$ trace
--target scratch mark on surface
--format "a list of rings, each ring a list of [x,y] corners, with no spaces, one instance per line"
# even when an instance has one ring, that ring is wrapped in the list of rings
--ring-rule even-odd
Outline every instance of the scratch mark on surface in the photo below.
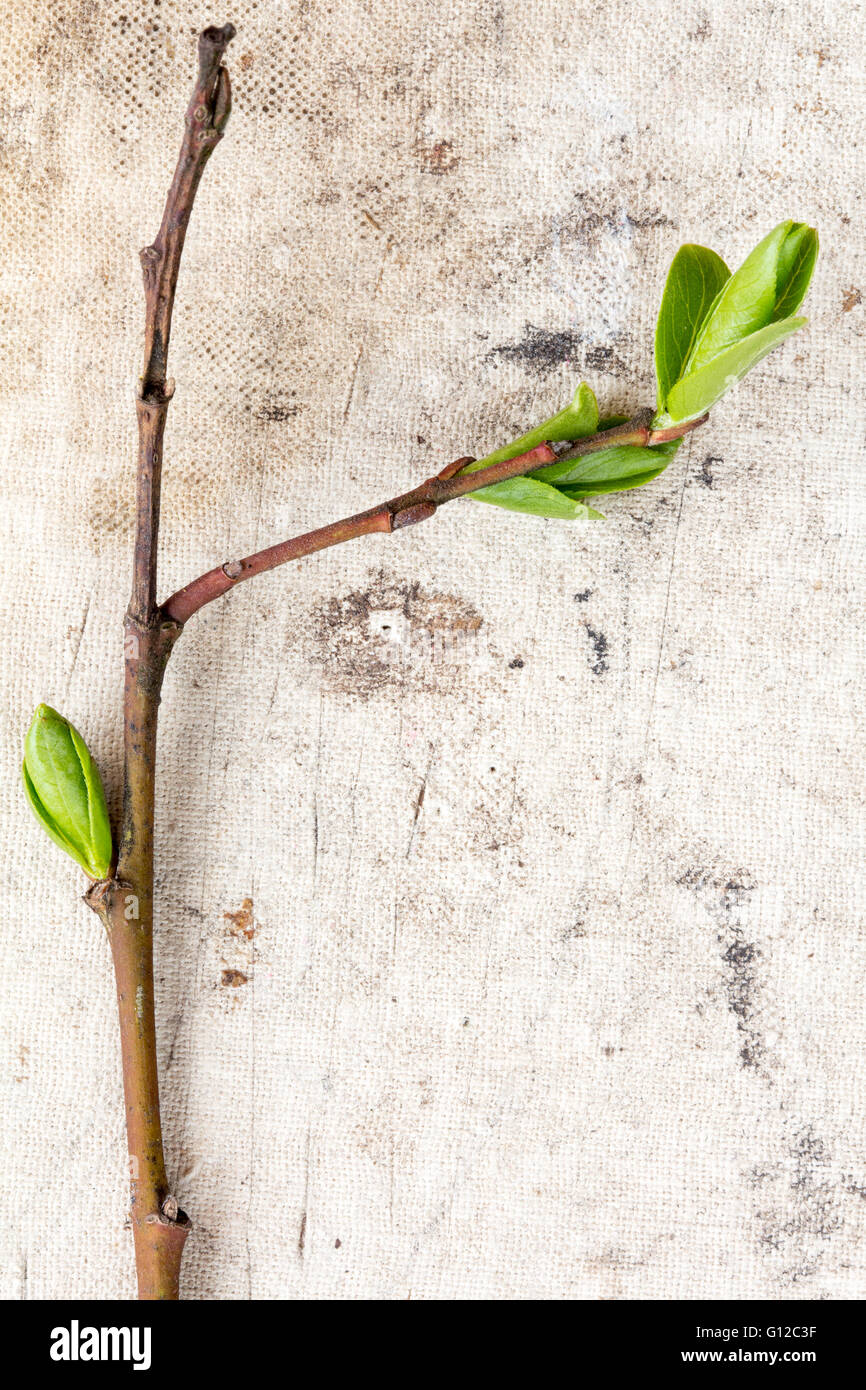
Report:
[[[185,1012],[188,999],[188,992],[182,996],[180,1007],[177,1013],[175,1025],[173,1032],[165,1067],[166,1074],[170,1070],[173,1064],[176,1047]]]
[[[342,417],[344,422],[348,420],[354,392],[355,384],[365,344],[363,341],[358,350],[355,360],[350,379],[348,391]]]
[[[692,445],[692,440],[690,436],[687,441],[685,465],[682,472],[682,478],[665,598],[654,679],[644,735],[642,759],[645,764],[654,713],[669,612],[670,598],[683,510],[686,482],[690,472]],[[637,816],[633,812],[631,828],[619,884],[619,892],[621,893],[627,881],[637,824]]]
[[[313,893],[317,892],[318,876],[319,838],[319,794],[322,745],[323,711],[324,693],[320,687],[318,712],[316,766],[313,799],[313,848],[314,852],[313,875]]]
[[[357,764],[352,782],[350,794],[350,810],[351,820],[349,836],[349,842],[346,857],[346,894],[350,892],[351,875],[357,828],[357,789],[364,756],[366,737],[366,725],[362,731]]]
[[[298,1258],[303,1263],[305,1253],[309,1203],[310,1177],[310,1161],[311,1131],[308,1127],[306,1138],[305,1153],[305,1171],[303,1201],[297,1242]]]
[[[413,845],[416,829],[423,806],[428,781],[435,757],[435,748],[431,753],[428,766],[423,776],[421,785],[415,803],[414,811],[406,853],[406,860],[410,857]]]
[[[488,996],[490,967],[494,940],[500,922],[499,911],[502,895],[503,885],[507,870],[506,855],[501,855],[500,865],[490,918],[490,927],[486,936],[484,966],[479,997],[476,1007],[478,1012],[482,1012]],[[476,1035],[469,1065],[463,1101],[464,1113],[469,1113],[471,1101],[473,1081],[478,1059],[479,1040]],[[512,779],[510,805],[506,824],[502,838],[503,844],[508,842],[517,804],[518,766],[514,766]],[[457,1162],[462,1163],[462,1156]]]
[[[760,90],[761,78],[764,59],[770,36],[774,27],[775,5],[769,5],[767,16],[767,24],[759,55],[754,69],[757,74],[753,91],[755,97]],[[744,171],[744,160],[747,148],[752,135],[753,119],[750,115],[740,154],[738,165],[738,177],[742,178]],[[751,106],[754,107],[754,96]]]
[[[92,593],[88,593],[85,604],[84,612],[80,624],[78,632],[78,639],[73,653],[72,662],[67,680],[67,690],[75,669],[83,638],[88,618],[91,602]]]
[[[390,235],[386,240],[376,281],[369,303],[369,308],[365,321],[365,329],[351,374],[347,396],[342,417],[344,422],[348,421],[353,400],[357,378],[369,335],[372,316],[372,310],[379,293],[389,253],[393,244],[393,239]]]
[[[249,1189],[245,1237],[247,1262],[247,1295],[250,1301],[253,1297],[252,1252],[250,1238],[250,1233],[253,1228],[253,1209],[255,1189],[256,1161],[256,1080],[257,1076],[256,999],[256,979],[257,947],[255,940],[255,929],[250,922],[252,936],[248,937],[252,942],[252,971],[250,1005],[250,1101],[249,1146],[250,1151],[249,1168]],[[251,888],[250,909],[258,890],[258,885],[253,872]]]
[[[643,749],[645,757],[653,719],[668,620],[672,582],[676,561],[680,529],[683,511],[686,481],[688,477],[691,458],[691,440],[689,440],[687,450],[688,455],[683,472],[668,576],[653,686],[644,739]]]
[[[395,894],[392,906],[392,966],[396,957],[396,952],[399,920],[398,915],[397,899]]]

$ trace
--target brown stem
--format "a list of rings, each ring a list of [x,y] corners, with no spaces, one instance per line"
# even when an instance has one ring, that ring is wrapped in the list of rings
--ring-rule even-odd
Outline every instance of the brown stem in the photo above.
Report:
[[[134,577],[129,613],[140,623],[152,622],[156,606],[156,557],[159,523],[162,444],[168,407],[175,386],[167,378],[167,359],[175,295],[182,251],[197,189],[206,163],[222,135],[232,106],[228,70],[221,66],[222,54],[236,31],[230,24],[220,28],[207,28],[199,37],[197,78],[185,119],[185,132],[157,238],[140,252],[146,303],[144,364],[137,401],[139,439]]]
[[[651,445],[679,438],[705,422],[707,416],[660,430],[652,429],[652,409],[641,410],[629,422],[564,445],[543,443],[527,453],[472,472],[459,471],[472,459],[461,458],[415,489],[368,510],[272,546],[240,560],[230,561],[205,573],[171,596],[161,607],[166,617],[183,624],[204,606],[244,580],[317,551],[376,531],[386,533],[430,518],[443,503],[510,478],[529,473],[564,458],[575,458],[615,445]]]
[[[125,761],[123,817],[118,865],[114,878],[91,887],[86,899],[102,919],[109,937],[116,979],[130,1174],[131,1214],[140,1300],[177,1299],[181,1257],[190,1222],[171,1196],[165,1170],[159,1101],[153,979],[153,834],[156,737],[160,688],[165,666],[181,627],[165,622],[145,628],[127,616],[124,705]]]
[[[131,1211],[140,1299],[177,1300],[182,1250],[191,1224],[169,1192],[164,1159],[159,1102],[153,980],[153,824],[158,710],[164,669],[181,626],[167,619],[156,607],[157,557],[163,436],[173,387],[166,374],[173,307],[182,250],[196,192],[205,164],[223,133],[230,109],[230,83],[220,60],[235,31],[230,25],[204,30],[198,41],[198,71],[179,157],[156,241],[141,252],[145,297],[145,361],[137,401],[139,435],[133,587],[125,624],[124,747],[124,792],[117,867],[113,878],[93,886],[86,899],[105,924],[110,941],[116,977],[130,1170]]]

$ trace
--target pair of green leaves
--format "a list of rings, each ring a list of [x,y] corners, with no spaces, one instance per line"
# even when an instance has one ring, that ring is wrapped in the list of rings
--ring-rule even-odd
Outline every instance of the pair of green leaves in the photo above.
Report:
[[[70,723],[49,706],[41,704],[37,708],[25,739],[23,778],[26,793],[37,819],[50,837],[95,880],[108,876],[112,858],[112,837],[103,788],[98,770],[81,735]]]
[[[700,417],[761,358],[808,321],[795,315],[808,289],[818,252],[817,232],[804,224],[787,221],[778,225],[751,253],[733,276],[718,254],[698,245],[685,245],[677,252],[668,274],[655,334],[655,359],[658,384],[658,411],[654,424],[659,428]],[[564,460],[469,494],[472,498],[514,511],[558,519],[597,519],[602,516],[585,499],[639,487],[660,475],[681,443],[676,440],[650,447],[624,446],[603,449],[573,460]],[[468,473],[524,453],[545,441],[579,440],[620,422],[622,417],[600,420],[596,398],[584,382],[566,408],[531,431],[463,470]]]
[[[818,252],[818,234],[805,224],[785,220],[760,242],[733,276],[717,253],[698,245],[683,245],[673,260],[666,284],[655,335],[655,359],[658,388],[658,423],[682,422],[700,416],[767,354],[808,321],[795,315],[808,289]]]
[[[586,498],[641,486],[662,472],[679,445],[679,440],[652,447],[618,446],[600,450],[576,459],[562,459],[526,475],[494,484],[469,495],[476,499],[511,510],[556,519],[602,519],[602,514],[587,504]],[[464,472],[471,472],[527,452],[543,442],[575,441],[622,422],[623,417],[600,419],[595,395],[586,383],[581,383],[571,403],[556,415],[505,447],[467,466]]]

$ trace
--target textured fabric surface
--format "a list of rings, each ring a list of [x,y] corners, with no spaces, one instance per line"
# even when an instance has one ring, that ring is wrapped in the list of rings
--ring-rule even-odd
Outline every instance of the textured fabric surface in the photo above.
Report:
[[[824,3],[475,3],[471,0],[239,0],[230,14],[192,3],[10,2],[0,38],[2,721],[1,1293],[4,1297],[129,1296],[134,1288],[112,970],[100,927],[81,902],[82,876],[35,827],[18,786],[21,737],[39,699],[59,707],[86,735],[116,801],[120,745],[121,619],[129,596],[136,381],[143,321],[137,250],[155,235],[191,85],[196,29],[233,19],[234,113],[197,200],[178,293],[164,487],[161,594],[213,564],[393,495],[459,454],[493,448],[562,405],[585,375],[609,412],[651,403],[653,322],[669,260],[682,241],[708,242],[734,264],[783,216],[817,224],[823,243],[805,331],[759,366],[653,485],[608,502],[606,525],[549,523],[459,501],[422,528],[354,543],[256,580],[194,619],[172,658],[163,705],[157,828],[159,1030],[169,1172],[195,1224],[183,1271],[187,1298],[861,1298],[866,1270],[866,1121],[864,1117],[863,742],[864,102],[863,8]]]

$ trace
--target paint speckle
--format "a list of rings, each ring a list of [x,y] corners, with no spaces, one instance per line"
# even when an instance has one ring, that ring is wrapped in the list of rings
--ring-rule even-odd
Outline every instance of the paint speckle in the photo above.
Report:
[[[221,981],[223,987],[237,988],[247,984],[249,977],[239,969],[230,968],[222,970]]]
[[[707,455],[702,461],[700,467],[700,471],[698,475],[698,482],[707,489],[713,489],[715,480],[714,473],[714,467],[723,463],[723,459],[719,456]]]
[[[692,868],[676,878],[677,884],[694,892],[718,927],[717,938],[724,970],[724,990],[728,1009],[735,1019],[740,1042],[739,1059],[742,1066],[762,1072],[766,1070],[768,1043],[760,1024],[760,970],[763,954],[759,945],[749,939],[739,918],[739,910],[746,905],[755,886],[747,874],[734,874],[724,877],[702,868]]]
[[[515,342],[502,344],[490,350],[488,358],[498,357],[504,360],[528,365],[540,373],[550,372],[572,359],[582,350],[585,335],[571,330],[551,330],[527,323],[522,338]]]
[[[285,423],[307,409],[306,405],[289,400],[274,399],[263,402],[255,412],[255,418],[264,423]]]
[[[444,139],[428,145],[422,144],[416,147],[419,162],[422,172],[438,176],[443,176],[452,172],[457,168],[460,162],[460,156],[455,152],[452,140]]]
[[[609,652],[609,646],[607,636],[586,622],[585,627],[591,645],[590,668],[596,676],[602,676],[609,668],[608,658]]]
[[[252,898],[246,897],[243,901],[240,909],[234,912],[224,912],[224,918],[231,924],[229,929],[232,934],[242,937],[247,940],[253,940],[256,930],[253,915],[254,906]]]
[[[746,941],[737,933],[721,955],[726,967],[726,992],[730,1011],[734,1014],[742,1040],[740,1051],[740,1060],[743,1067],[758,1067],[763,1060],[765,1048],[760,1034],[754,1026],[756,1010],[754,995],[756,984],[756,967],[761,958],[760,949],[753,943]]]
[[[617,354],[611,345],[596,345],[589,348],[584,355],[583,362],[584,370],[610,374],[617,376],[625,375],[628,370],[627,365],[623,358]]]
[[[778,1278],[783,1287],[796,1288],[812,1282],[820,1273],[829,1242],[844,1226],[844,1203],[847,1193],[844,1178],[836,1174],[830,1148],[811,1124],[801,1124],[789,1136],[786,1155],[782,1161],[753,1171],[752,1181],[761,1191],[761,1207],[757,1213],[760,1231],[759,1241],[763,1254],[776,1265]]]

